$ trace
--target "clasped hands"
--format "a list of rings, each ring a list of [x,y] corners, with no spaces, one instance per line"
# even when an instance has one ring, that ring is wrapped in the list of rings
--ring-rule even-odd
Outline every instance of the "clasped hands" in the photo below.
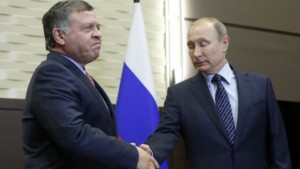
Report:
[[[157,169],[159,168],[159,164],[158,163],[154,158],[152,155],[152,152],[149,146],[145,144],[142,144],[138,147],[136,147],[138,151],[139,155],[139,161],[138,159],[137,169]],[[134,143],[131,144],[135,145]]]

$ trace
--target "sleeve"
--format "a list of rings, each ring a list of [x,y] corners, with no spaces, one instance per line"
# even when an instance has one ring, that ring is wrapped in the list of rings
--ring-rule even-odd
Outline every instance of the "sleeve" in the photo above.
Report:
[[[177,103],[176,96],[174,90],[171,89],[173,88],[168,88],[167,96],[164,105],[164,113],[161,118],[160,122],[157,129],[156,130],[148,139],[145,144],[149,145],[153,152],[154,158],[161,164],[168,156],[171,152],[174,147],[178,142],[180,137],[180,133],[181,129],[180,128],[181,122],[180,115],[180,110]]]
[[[272,162],[271,167],[273,169],[292,169],[291,165],[290,156],[287,138],[285,128],[282,117],[273,89],[270,78],[268,78],[268,101],[269,123],[269,128],[270,146]]]

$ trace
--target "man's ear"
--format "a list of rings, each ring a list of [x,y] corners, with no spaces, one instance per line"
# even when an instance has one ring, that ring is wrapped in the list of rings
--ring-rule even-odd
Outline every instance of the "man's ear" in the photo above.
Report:
[[[229,36],[226,35],[223,39],[222,45],[223,47],[223,51],[227,51],[227,50],[229,46],[229,40],[230,42]]]
[[[64,36],[65,36],[61,29],[57,28],[54,28],[52,31],[52,35],[56,43],[62,46],[63,45],[65,44]]]

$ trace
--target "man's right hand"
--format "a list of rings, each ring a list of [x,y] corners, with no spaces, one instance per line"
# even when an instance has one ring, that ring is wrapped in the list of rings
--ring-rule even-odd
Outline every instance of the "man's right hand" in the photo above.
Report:
[[[158,169],[159,167],[159,165],[157,161],[148,153],[144,150],[139,147],[136,147],[138,151],[139,155],[139,160],[137,165],[137,169]]]

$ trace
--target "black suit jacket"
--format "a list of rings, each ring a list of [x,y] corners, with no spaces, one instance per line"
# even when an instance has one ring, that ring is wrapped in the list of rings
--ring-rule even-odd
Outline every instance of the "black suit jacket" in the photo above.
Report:
[[[270,79],[261,75],[250,73],[243,73],[238,71],[234,71],[236,76],[239,102],[238,105],[238,118],[235,145],[231,144],[221,121],[219,117],[205,79],[203,75],[199,73],[195,76],[169,88],[165,102],[164,109],[165,112],[155,133],[151,136],[147,142],[153,151],[156,159],[161,163],[168,155],[181,136],[185,141],[187,156],[187,161],[188,169],[291,169],[291,166],[288,147],[285,130],[281,115],[272,87]]]
[[[135,168],[138,160],[138,153],[135,147],[117,138],[118,134],[115,122],[114,112],[110,100],[100,86],[96,82],[96,88],[80,70],[69,60],[58,53],[50,52],[46,60],[39,65],[33,75],[28,88],[23,116],[23,133],[25,168],[28,169],[105,169],[117,167],[131,168]]]

